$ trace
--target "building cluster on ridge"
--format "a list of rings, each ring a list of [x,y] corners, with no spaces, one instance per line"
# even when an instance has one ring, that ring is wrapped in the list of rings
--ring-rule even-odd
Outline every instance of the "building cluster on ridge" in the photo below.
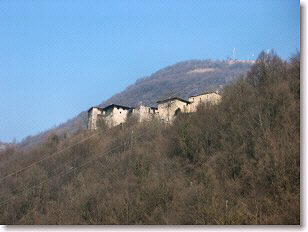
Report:
[[[88,111],[88,129],[93,130],[97,129],[99,120],[103,120],[109,129],[110,128],[116,126],[125,122],[129,117],[133,116],[137,117],[140,122],[148,120],[157,119],[164,123],[171,123],[179,112],[185,113],[189,113],[196,112],[199,104],[218,104],[222,96],[217,92],[208,92],[193,96],[189,97],[187,101],[178,97],[173,97],[158,101],[157,100],[158,108],[141,105],[137,107],[129,107],[121,105],[116,104],[112,104],[104,108],[96,107],[91,107]]]

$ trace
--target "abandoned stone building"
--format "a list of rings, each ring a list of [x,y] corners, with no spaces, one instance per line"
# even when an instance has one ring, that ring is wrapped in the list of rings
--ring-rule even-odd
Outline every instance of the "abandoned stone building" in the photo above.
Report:
[[[97,125],[99,120],[104,120],[106,124],[109,128],[120,124],[125,122],[129,113],[131,108],[129,107],[124,106],[115,104],[112,104],[104,108],[96,107],[91,107],[88,111],[88,129],[94,130],[97,129],[98,125]]]
[[[218,104],[221,98],[221,95],[217,93],[219,92],[217,91],[215,92],[207,92],[197,95],[194,96],[190,96],[188,100],[190,102],[189,107],[189,112],[196,112],[197,110],[197,108],[200,103],[211,104]]]
[[[113,127],[125,122],[129,116],[133,116],[137,117],[139,122],[146,120],[150,120],[154,118],[158,118],[158,109],[154,107],[148,107],[141,104],[137,107],[130,107],[114,104],[112,104],[104,108],[98,107],[91,107],[88,111],[88,129],[93,130],[98,129],[98,122],[103,119],[105,123],[108,128]]]
[[[131,108],[131,115],[136,116],[138,118],[139,122],[145,121],[147,120],[151,120],[155,118],[159,118],[158,113],[158,108],[145,106],[142,104],[139,105],[139,106],[135,108]]]
[[[93,130],[97,129],[97,124],[98,118],[102,113],[102,108],[98,107],[91,107],[88,111],[88,129]]]
[[[157,101],[158,107],[159,116],[162,122],[171,123],[176,115],[181,112],[186,113],[190,112],[189,111],[189,108],[190,102],[180,98],[176,97],[172,97],[161,101]]]
[[[92,130],[96,130],[98,127],[98,121],[103,120],[109,129],[110,128],[116,126],[125,122],[127,118],[133,116],[137,117],[139,122],[148,120],[157,119],[164,123],[172,123],[172,122],[178,113],[189,113],[196,112],[199,104],[218,104],[222,96],[217,92],[208,92],[193,96],[186,100],[176,97],[168,98],[163,100],[157,101],[158,108],[145,106],[141,104],[136,107],[130,107],[114,104],[112,104],[104,108],[98,107],[91,107],[88,111],[88,129]]]

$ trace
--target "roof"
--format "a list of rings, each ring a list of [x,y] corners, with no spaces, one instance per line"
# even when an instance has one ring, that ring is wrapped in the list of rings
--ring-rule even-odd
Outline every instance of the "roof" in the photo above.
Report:
[[[157,104],[162,103],[173,100],[177,100],[187,103],[191,104],[189,103],[192,103],[188,101],[178,97],[173,97],[171,98],[166,99],[162,100],[156,102],[159,103]]]
[[[158,110],[158,108],[156,107],[154,107],[144,106],[147,107],[153,110]],[[135,106],[137,107],[132,107],[129,109],[136,109],[141,106]]]
[[[219,94],[215,91],[209,91],[207,92],[203,92],[203,93],[190,96],[191,97],[195,97],[207,94],[211,94],[212,93]]]
[[[88,112],[92,110],[93,108],[97,108],[98,109],[103,110],[103,108],[94,106],[94,107],[89,108]]]
[[[116,104],[113,104],[109,105],[101,110],[107,110],[109,108],[119,107],[124,109],[128,109],[127,110],[132,108],[125,106]]]

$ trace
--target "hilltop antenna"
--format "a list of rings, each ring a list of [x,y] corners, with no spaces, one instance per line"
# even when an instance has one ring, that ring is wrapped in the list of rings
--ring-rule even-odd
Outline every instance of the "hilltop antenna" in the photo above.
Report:
[[[235,56],[236,50],[234,47],[232,55],[232,60],[235,60]]]

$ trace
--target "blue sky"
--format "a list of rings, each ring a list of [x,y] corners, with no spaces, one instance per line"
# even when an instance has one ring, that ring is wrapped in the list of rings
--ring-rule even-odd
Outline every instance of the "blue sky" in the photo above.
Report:
[[[286,59],[300,47],[300,2],[295,0],[204,0],[186,1],[182,0],[152,1],[80,1],[76,0],[28,1],[1,0],[0,6],[0,141],[10,142],[14,137],[18,141],[29,135],[33,135],[63,122],[94,105],[98,104],[120,91],[140,77],[149,75],[161,68],[187,59],[224,59],[232,54],[232,50],[236,47],[236,59],[247,59],[253,54],[257,55],[261,50],[274,49],[282,57]]]

